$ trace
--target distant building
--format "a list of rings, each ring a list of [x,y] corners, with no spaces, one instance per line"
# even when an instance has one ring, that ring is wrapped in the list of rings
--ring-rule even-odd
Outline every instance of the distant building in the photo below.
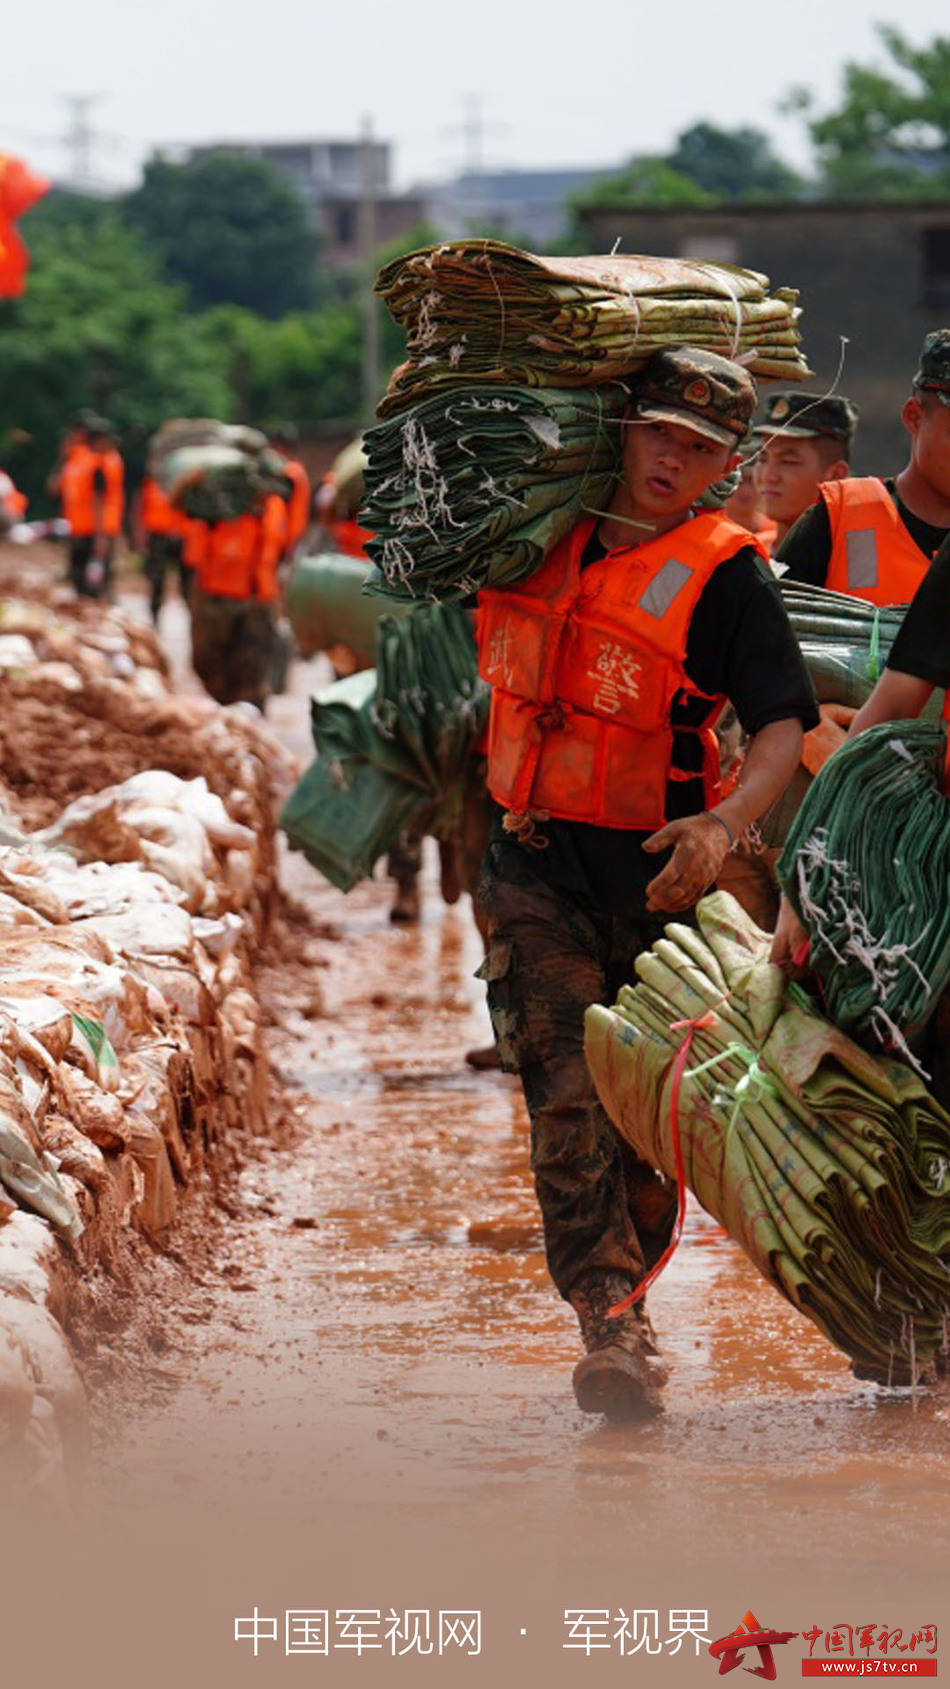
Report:
[[[554,170],[524,170],[514,169],[486,172],[465,172],[450,181],[427,188],[429,219],[447,239],[484,231],[520,239],[537,248],[549,248],[564,235],[569,215],[569,197],[610,172],[606,169],[566,168]]]
[[[286,176],[306,205],[314,226],[322,237],[321,257],[325,263],[335,266],[351,265],[359,260],[359,206],[363,185],[363,142],[356,140],[309,139],[298,141],[218,141],[190,148],[185,157],[194,158],[221,151],[264,159]],[[370,142],[373,184],[376,198],[375,216],[377,243],[383,245],[410,231],[426,218],[425,198],[421,193],[399,194],[391,190],[391,143],[381,140]]]
[[[800,289],[804,347],[815,376],[808,387],[820,392],[829,386],[838,367],[842,335],[848,339],[840,388],[862,408],[855,459],[858,471],[891,474],[906,461],[907,441],[900,418],[925,332],[950,324],[950,202],[816,202],[755,204],[713,208],[660,207],[635,209],[600,207],[582,214],[589,251],[608,252],[620,236],[620,252],[704,258],[766,272],[773,287],[785,285]]]

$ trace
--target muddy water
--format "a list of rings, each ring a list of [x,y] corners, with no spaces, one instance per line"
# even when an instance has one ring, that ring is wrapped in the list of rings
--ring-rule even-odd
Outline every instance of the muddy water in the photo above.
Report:
[[[108,1403],[85,1520],[113,1546],[123,1544],[151,1592],[175,1593],[179,1640],[235,1681],[283,1679],[277,1654],[266,1668],[221,1641],[234,1613],[302,1607],[482,1607],[495,1630],[483,1658],[506,1682],[540,1669],[548,1682],[580,1667],[562,1645],[564,1607],[709,1609],[713,1637],[732,1629],[750,1606],[764,1622],[798,1629],[849,1619],[920,1625],[944,1619],[950,1490],[946,1462],[950,1396],[885,1393],[852,1380],[845,1361],[765,1286],[718,1227],[693,1210],[684,1242],[650,1301],[672,1374],[664,1419],[645,1426],[610,1427],[575,1411],[569,1375],[578,1351],[571,1314],[547,1280],[527,1164],[527,1120],[515,1081],[466,1069],[463,1052],[489,1035],[475,970],[480,951],[466,902],[444,909],[428,862],[422,924],[413,930],[389,925],[387,884],[366,884],[344,899],[292,856],[283,883],[306,912],[306,962],[272,957],[260,985],[273,1016],[270,1051],[295,1117],[296,1142],[248,1161],[215,1268],[182,1292],[182,1308],[165,1307],[179,1387],[156,1398]],[[692,1683],[715,1668],[682,1655],[652,1658],[647,1676]],[[277,701],[272,719],[289,742],[303,749],[302,674],[295,698]],[[320,1663],[329,1682],[383,1666],[343,1655]],[[475,1661],[441,1663],[439,1682],[478,1681]],[[586,1669],[629,1674],[632,1664],[605,1655]]]

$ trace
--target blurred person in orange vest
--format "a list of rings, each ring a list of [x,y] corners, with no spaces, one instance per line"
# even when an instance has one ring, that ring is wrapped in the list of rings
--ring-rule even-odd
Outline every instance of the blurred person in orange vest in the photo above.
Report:
[[[91,412],[80,412],[68,430],[61,444],[58,461],[47,482],[48,491],[60,499],[63,517],[69,528],[69,579],[78,595],[87,595],[87,570],[92,560],[96,534],[96,455],[90,443],[90,422],[96,421]]]
[[[776,529],[771,549],[776,551],[799,518],[819,498],[821,486],[846,480],[850,475],[850,457],[858,420],[857,406],[842,395],[821,396],[804,392],[778,392],[769,397],[764,420],[752,429],[759,446],[754,469],[755,488],[766,515]]]
[[[292,455],[292,448],[299,442],[298,430],[291,423],[281,423],[268,430],[269,442],[282,458],[284,471],[292,483],[292,491],[287,502],[286,538],[284,557],[290,559],[306,533],[310,523],[312,491],[309,477],[302,463]]]
[[[317,491],[315,502],[315,515],[322,533],[322,544],[318,549],[336,551],[344,555],[368,560],[365,548],[366,542],[373,537],[372,531],[360,526],[358,515],[363,496],[363,483],[366,458],[361,439],[357,438],[338,455]]]
[[[208,524],[201,520],[187,517],[183,512],[175,510],[177,532],[181,538],[181,590],[183,599],[190,608],[193,598],[197,571],[205,556],[210,530]]]
[[[138,501],[137,539],[144,558],[144,571],[150,587],[150,610],[153,622],[157,626],[164,595],[166,571],[169,565],[178,567],[182,580],[182,593],[184,597],[183,549],[184,543],[183,523],[188,520],[174,508],[147,465],[146,474],[140,489]]]
[[[125,508],[124,463],[116,446],[111,426],[104,418],[97,418],[90,427],[89,444],[96,456],[97,534],[93,562],[87,570],[87,580],[97,587],[102,595],[111,596],[116,543],[122,533]]]
[[[286,543],[286,506],[282,498],[269,494],[255,511],[227,521],[207,525],[197,564],[195,587],[192,597],[192,665],[209,694],[222,705],[246,700],[264,712],[269,691],[279,593],[278,565]]]
[[[26,496],[19,491],[8,473],[0,468],[0,536],[16,524],[22,521],[26,513],[28,502]]]

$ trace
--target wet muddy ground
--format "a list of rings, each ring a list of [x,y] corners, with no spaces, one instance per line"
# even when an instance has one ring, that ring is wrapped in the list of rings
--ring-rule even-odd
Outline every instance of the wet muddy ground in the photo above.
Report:
[[[735,1246],[698,1210],[650,1305],[671,1369],[665,1417],[644,1426],[611,1427],[576,1412],[569,1383],[577,1348],[572,1314],[548,1285],[527,1161],[527,1119],[515,1081],[467,1069],[463,1051],[488,1039],[469,905],[442,906],[433,861],[427,862],[423,920],[416,929],[389,925],[390,886],[377,880],[342,898],[295,855],[281,865],[290,907],[259,976],[285,1122],[277,1146],[259,1144],[206,1232],[204,1251],[183,1250],[153,1277],[150,1310],[166,1335],[160,1364],[137,1355],[125,1387],[120,1338],[112,1382],[98,1392],[96,1461],[82,1529],[110,1546],[115,1646],[133,1646],[131,1577],[149,1608],[160,1600],[167,1622],[147,1659],[164,1670],[188,1641],[194,1658],[218,1663],[231,1682],[282,1680],[296,1668],[275,1646],[269,1666],[232,1644],[233,1615],[298,1608],[480,1608],[493,1633],[480,1662],[507,1683],[541,1671],[549,1683],[582,1670],[626,1677],[642,1661],[564,1653],[564,1608],[709,1609],[713,1637],[733,1628],[750,1606],[764,1622],[791,1629],[866,1617],[917,1626],[947,1618],[950,1393],[887,1393],[854,1381],[843,1358],[762,1283]],[[348,1681],[351,1670],[415,1682],[428,1674],[421,1663],[338,1654],[319,1662],[325,1681]],[[306,752],[306,684],[323,671],[308,664],[271,716],[285,741]],[[715,1665],[678,1654],[652,1658],[647,1676],[666,1683],[711,1680]],[[434,1680],[479,1682],[475,1660],[444,1661],[427,1672]]]

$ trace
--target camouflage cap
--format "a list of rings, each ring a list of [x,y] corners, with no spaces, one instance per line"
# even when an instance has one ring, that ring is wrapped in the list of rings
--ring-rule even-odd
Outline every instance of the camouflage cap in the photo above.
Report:
[[[754,427],[758,436],[780,433],[788,438],[829,438],[850,445],[857,427],[859,414],[857,405],[842,395],[818,395],[806,392],[774,392],[767,401],[765,418]]]
[[[929,332],[924,340],[920,357],[920,365],[913,382],[914,388],[936,392],[942,403],[950,408],[950,327]]]
[[[677,422],[720,444],[738,448],[751,420],[756,404],[756,390],[752,378],[744,368],[712,352],[687,346],[659,350],[647,361],[630,387],[635,413],[645,420],[668,420]]]

